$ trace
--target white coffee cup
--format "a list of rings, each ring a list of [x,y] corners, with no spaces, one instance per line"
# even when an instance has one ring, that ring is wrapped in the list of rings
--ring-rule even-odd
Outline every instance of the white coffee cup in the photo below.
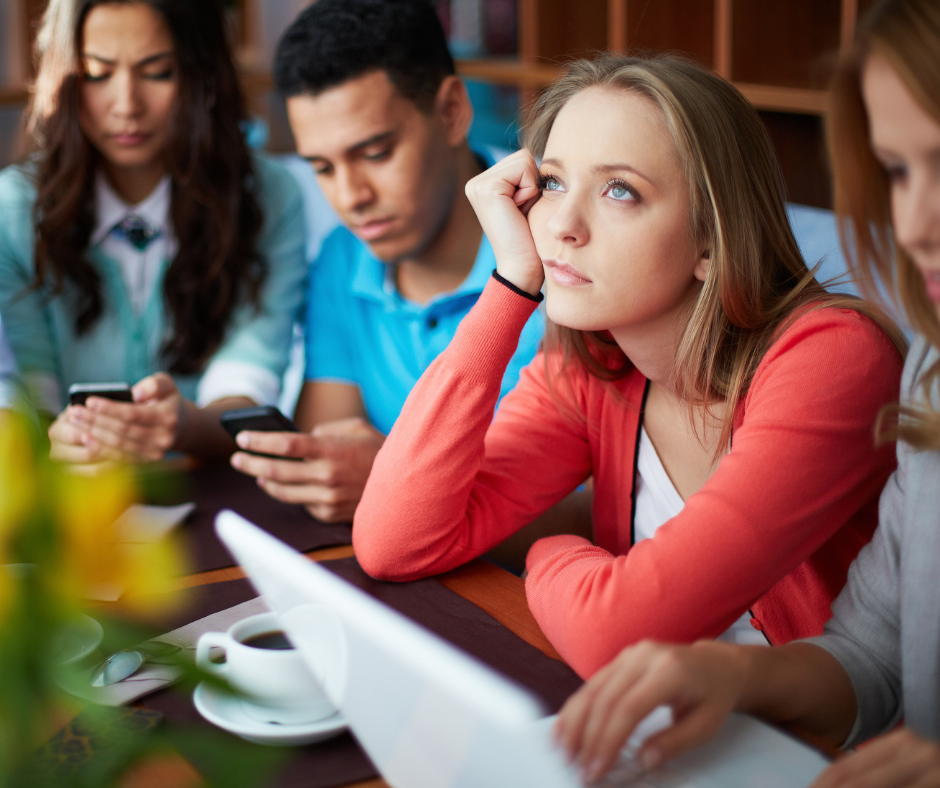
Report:
[[[257,721],[285,724],[298,724],[324,719],[336,713],[336,709],[307,667],[298,651],[293,648],[271,648],[245,643],[266,634],[284,633],[275,613],[265,613],[247,618],[233,625],[226,633],[210,632],[203,634],[198,641],[196,652],[196,663],[201,669],[224,678],[237,690],[245,695],[243,710]],[[225,663],[212,662],[209,650],[214,648],[221,649],[225,655]]]

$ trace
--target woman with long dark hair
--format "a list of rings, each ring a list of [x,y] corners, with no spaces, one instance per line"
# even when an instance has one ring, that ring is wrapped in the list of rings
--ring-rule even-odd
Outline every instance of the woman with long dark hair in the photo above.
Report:
[[[171,449],[209,455],[234,449],[218,425],[218,413],[229,408],[275,402],[287,362],[293,322],[302,297],[304,230],[300,191],[286,170],[249,152],[243,136],[245,110],[226,36],[223,13],[215,0],[50,0],[38,37],[39,70],[27,122],[34,150],[25,164],[0,172],[0,306],[17,362],[40,409],[57,416],[49,429],[53,457],[78,463],[107,459],[158,459]],[[84,406],[62,407],[71,383],[125,381],[132,384],[132,404],[91,397]]]

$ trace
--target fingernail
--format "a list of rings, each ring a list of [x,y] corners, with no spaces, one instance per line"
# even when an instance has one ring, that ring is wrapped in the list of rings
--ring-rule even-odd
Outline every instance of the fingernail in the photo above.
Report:
[[[242,459],[241,454],[237,453],[231,456],[231,463],[233,467],[240,469],[242,464]]]
[[[245,432],[239,432],[236,437],[236,442],[239,446],[243,448],[247,448],[249,444],[249,439]]]
[[[644,748],[639,755],[640,762],[644,769],[649,770],[656,769],[662,763],[662,754],[657,748]]]

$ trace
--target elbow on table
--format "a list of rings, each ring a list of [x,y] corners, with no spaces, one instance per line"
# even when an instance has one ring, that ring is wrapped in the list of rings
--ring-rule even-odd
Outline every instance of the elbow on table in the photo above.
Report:
[[[362,569],[370,576],[377,580],[399,582],[415,579],[418,575],[414,572],[414,560],[403,546],[368,529],[358,527],[358,519],[354,524],[352,535],[353,546],[356,558]]]

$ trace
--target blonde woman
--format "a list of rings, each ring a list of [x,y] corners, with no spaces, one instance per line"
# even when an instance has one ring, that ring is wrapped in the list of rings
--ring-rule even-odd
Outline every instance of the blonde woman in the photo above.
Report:
[[[682,647],[646,643],[625,651],[567,703],[559,723],[560,738],[594,777],[605,771],[638,720],[659,703],[673,706],[676,725],[647,742],[641,756],[652,766],[711,736],[732,709],[752,713],[771,721],[791,723],[845,748],[904,725],[827,769],[813,787],[860,786],[875,788],[940,785],[940,583],[940,350],[940,64],[940,4],[935,0],[892,0],[875,8],[861,29],[853,51],[840,66],[835,80],[829,138],[834,163],[836,208],[845,220],[850,250],[854,248],[863,285],[876,270],[893,288],[918,334],[908,356],[903,376],[897,450],[898,468],[881,495],[879,528],[850,570],[847,586],[833,605],[833,616],[823,636],[777,649],[749,649],[708,642]]]
[[[874,451],[872,430],[878,411],[895,396],[901,370],[900,341],[862,302],[828,295],[805,267],[786,219],[782,181],[767,135],[755,111],[732,86],[695,65],[673,59],[580,61],[541,97],[523,149],[470,182],[467,192],[496,253],[497,271],[452,343],[416,386],[377,459],[354,522],[355,553],[366,571],[382,579],[407,580],[447,570],[489,550],[593,476],[593,541],[565,534],[537,540],[527,555],[528,604],[549,640],[580,675],[591,676],[626,646],[644,638],[683,642],[718,636],[734,642],[777,644],[821,631],[850,563],[875,528],[877,496],[895,465],[889,447]],[[550,330],[544,348],[493,417],[500,377],[543,287]]]

